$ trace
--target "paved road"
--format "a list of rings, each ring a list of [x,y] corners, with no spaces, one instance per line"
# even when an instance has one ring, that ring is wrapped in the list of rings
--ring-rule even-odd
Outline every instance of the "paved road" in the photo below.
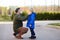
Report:
[[[0,40],[60,40],[60,29],[56,29],[47,27],[46,28],[47,24],[52,23],[58,23],[59,22],[60,24],[60,21],[37,21],[35,26],[36,26],[35,30],[37,38],[35,39],[31,39],[27,38],[30,37],[30,31],[28,31],[28,34],[27,32],[24,36],[23,34],[24,39],[17,39],[12,35],[13,33],[13,23],[11,22],[4,22],[6,23],[0,22]],[[25,22],[24,21],[24,26],[27,26],[25,24],[27,23]]]

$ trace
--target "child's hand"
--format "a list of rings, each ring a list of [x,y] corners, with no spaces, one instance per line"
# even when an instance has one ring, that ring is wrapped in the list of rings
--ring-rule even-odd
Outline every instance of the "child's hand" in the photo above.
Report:
[[[30,28],[32,26],[30,23]]]

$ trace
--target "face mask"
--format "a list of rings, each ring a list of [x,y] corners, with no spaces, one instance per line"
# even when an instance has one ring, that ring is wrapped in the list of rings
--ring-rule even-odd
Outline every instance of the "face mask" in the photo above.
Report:
[[[28,13],[29,16],[31,13]]]
[[[29,12],[28,15],[29,15],[33,12]]]
[[[24,11],[20,11],[20,14],[24,13],[22,12]]]

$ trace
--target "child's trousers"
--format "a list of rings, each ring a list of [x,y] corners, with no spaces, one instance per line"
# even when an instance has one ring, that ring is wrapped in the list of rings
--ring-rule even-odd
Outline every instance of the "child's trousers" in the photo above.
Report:
[[[33,28],[30,28],[31,36],[35,36],[35,33]]]

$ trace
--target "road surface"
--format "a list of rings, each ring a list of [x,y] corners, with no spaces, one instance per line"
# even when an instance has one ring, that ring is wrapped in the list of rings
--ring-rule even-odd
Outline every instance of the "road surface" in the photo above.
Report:
[[[27,38],[30,37],[30,31],[29,31],[25,34],[23,36],[24,39],[19,39],[15,38],[12,34],[13,34],[13,23],[11,22],[0,22],[0,40],[60,40],[60,29],[51,28],[49,27],[45,27],[50,23],[58,23],[59,22],[60,24],[60,21],[36,21],[35,25],[36,23],[35,27],[36,25],[35,30],[37,38],[35,39],[31,39]],[[24,27],[26,27],[26,22],[24,22]]]

